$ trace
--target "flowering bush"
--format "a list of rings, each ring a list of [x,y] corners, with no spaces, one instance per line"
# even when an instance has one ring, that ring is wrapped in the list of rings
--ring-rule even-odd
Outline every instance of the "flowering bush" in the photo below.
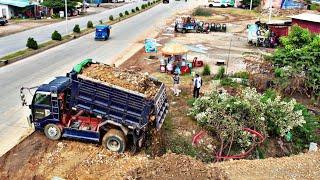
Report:
[[[303,126],[306,122],[301,110],[295,108],[297,104],[296,100],[285,101],[280,98],[280,96],[271,96],[267,93],[263,94],[258,93],[254,88],[245,88],[238,96],[232,96],[224,92],[220,93],[214,91],[199,98],[194,102],[189,114],[194,116],[198,123],[217,136],[221,144],[221,152],[229,143],[229,152],[232,145],[240,146],[240,147],[245,148],[249,147],[253,142],[253,138],[251,134],[243,131],[243,128],[249,128],[257,130],[266,136],[271,135],[283,137],[295,127]]]

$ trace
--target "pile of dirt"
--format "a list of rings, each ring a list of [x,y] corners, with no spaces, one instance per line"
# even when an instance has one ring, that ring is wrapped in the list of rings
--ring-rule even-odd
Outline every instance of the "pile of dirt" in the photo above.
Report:
[[[210,164],[209,166],[221,169],[226,173],[229,178],[234,179],[320,179],[320,166],[319,162],[320,154],[320,150],[319,152],[302,154],[289,157],[275,158],[270,158],[259,160],[240,160],[228,161],[220,163]]]
[[[106,65],[102,64],[91,64],[91,65],[83,70],[82,71],[82,75],[91,78],[99,80],[114,85],[127,89],[134,91],[136,91],[145,95],[149,98],[150,98],[154,97],[157,93],[158,89],[158,84],[149,77],[148,74],[143,74],[134,70],[135,69],[126,69],[124,70]]]
[[[126,179],[228,179],[224,173],[217,168],[212,168],[203,163],[202,162],[188,156],[183,155],[179,155],[172,153],[168,153],[161,157],[157,157],[153,160],[151,160],[142,167],[137,168],[129,172],[125,178]]]

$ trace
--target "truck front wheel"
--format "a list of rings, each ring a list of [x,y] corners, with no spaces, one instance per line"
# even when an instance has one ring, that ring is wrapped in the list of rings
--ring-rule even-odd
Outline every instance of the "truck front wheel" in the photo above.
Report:
[[[61,135],[61,129],[55,124],[50,124],[46,125],[44,129],[44,134],[45,132],[46,137],[52,140],[56,140],[60,139]]]
[[[122,153],[125,151],[126,145],[126,141],[125,136],[122,131],[115,129],[111,129],[105,134],[103,138],[102,143],[103,146],[111,151],[115,152]]]

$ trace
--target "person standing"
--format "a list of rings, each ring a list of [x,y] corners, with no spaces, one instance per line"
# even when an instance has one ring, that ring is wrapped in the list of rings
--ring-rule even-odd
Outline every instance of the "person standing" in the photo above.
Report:
[[[193,80],[194,89],[193,92],[193,96],[194,98],[198,98],[199,96],[200,89],[202,85],[202,80],[200,76],[198,75],[200,74],[196,74],[194,79]]]
[[[174,95],[179,96],[180,90],[179,91],[180,78],[177,72],[175,72],[173,78],[173,87]]]

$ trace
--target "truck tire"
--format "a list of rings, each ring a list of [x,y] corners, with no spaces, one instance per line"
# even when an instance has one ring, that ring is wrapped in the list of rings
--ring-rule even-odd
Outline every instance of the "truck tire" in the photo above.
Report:
[[[61,129],[55,124],[49,124],[45,126],[44,131],[45,134],[47,138],[53,140],[57,140],[61,138]]]
[[[126,145],[126,139],[124,134],[122,131],[115,129],[111,129],[105,134],[103,138],[102,143],[103,146],[111,151],[115,152],[122,153],[125,151]]]

